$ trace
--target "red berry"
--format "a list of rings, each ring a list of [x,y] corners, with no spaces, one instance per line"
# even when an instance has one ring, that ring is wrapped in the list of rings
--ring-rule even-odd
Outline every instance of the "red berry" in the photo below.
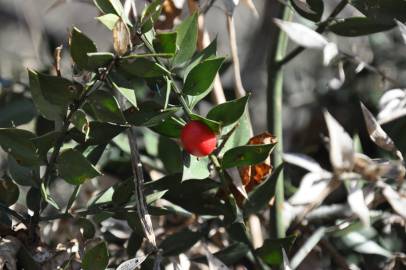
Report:
[[[185,125],[182,129],[180,138],[184,149],[190,154],[195,156],[200,157],[206,156],[213,152],[216,147],[217,140],[214,132],[208,127],[200,121],[191,121]]]

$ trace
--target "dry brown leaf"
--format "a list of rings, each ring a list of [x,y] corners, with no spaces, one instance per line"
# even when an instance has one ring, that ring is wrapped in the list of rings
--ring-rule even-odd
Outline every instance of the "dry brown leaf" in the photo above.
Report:
[[[265,178],[271,174],[272,170],[271,159],[269,158],[262,163],[251,166],[245,166],[240,169],[240,174],[242,181],[243,185],[246,186],[246,190],[249,191],[254,187],[262,182]],[[265,132],[253,137],[249,140],[248,144],[252,145],[259,144],[273,144],[277,143],[277,139],[269,132]]]
[[[124,55],[128,50],[128,48],[131,44],[130,38],[130,33],[128,28],[126,24],[120,19],[116,23],[113,29],[113,46],[116,53],[120,56]]]

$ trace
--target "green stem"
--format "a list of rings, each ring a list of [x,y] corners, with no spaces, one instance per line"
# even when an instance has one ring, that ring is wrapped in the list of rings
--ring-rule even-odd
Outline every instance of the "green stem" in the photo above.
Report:
[[[286,34],[279,30],[277,46],[276,45],[275,51],[270,52],[270,60],[268,68],[268,127],[274,134],[277,137],[278,141],[273,157],[273,165],[276,167],[282,163],[283,143],[282,109],[283,85],[283,72],[277,62],[285,57],[286,53],[288,40]],[[283,222],[283,217],[284,189],[284,183],[283,174],[281,173],[277,180],[275,191],[275,200],[274,205],[271,210],[271,236],[275,238],[280,238],[285,237],[285,226]],[[280,12],[284,12],[282,16],[284,20],[291,20],[292,16],[292,13],[289,7],[282,7]]]

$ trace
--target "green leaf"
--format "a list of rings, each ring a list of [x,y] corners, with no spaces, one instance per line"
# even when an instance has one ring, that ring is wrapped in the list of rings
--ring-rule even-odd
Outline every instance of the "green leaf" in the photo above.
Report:
[[[213,59],[208,59],[202,62],[197,65],[188,73],[184,83],[183,94],[194,96],[200,95],[202,94],[206,94],[210,91],[214,81],[215,76],[223,63],[225,58],[211,58]]]
[[[163,255],[166,256],[170,256],[177,255],[184,252],[188,250],[195,244],[199,241],[202,236],[200,232],[194,232],[188,229],[185,229],[181,231],[173,234],[164,239],[159,246],[159,248],[163,250]]]
[[[125,59],[119,62],[118,68],[123,71],[131,75],[143,78],[149,78],[160,77],[164,75],[169,73],[166,69],[158,64],[154,61],[141,57],[143,58],[138,58],[134,60],[125,60]]]
[[[290,2],[294,8],[299,14],[305,18],[315,22],[319,22],[323,14],[324,7],[324,3],[323,0],[305,0],[307,1],[299,0],[291,0]]]
[[[28,69],[29,80],[31,96],[33,100],[35,106],[38,112],[45,118],[52,121],[57,120],[61,120],[66,112],[66,108],[62,106],[58,106],[53,104],[45,98],[42,92],[39,81],[38,75],[35,71]]]
[[[54,147],[61,133],[57,131],[51,131],[41,136],[30,139],[34,144],[38,150],[38,153],[43,160],[45,161],[47,158],[47,153],[48,153],[50,149]]]
[[[0,95],[0,127],[10,127],[22,125],[27,123],[31,121],[37,114],[33,101],[22,94],[10,93]]]
[[[233,240],[243,243],[247,245],[251,245],[246,227],[243,222],[238,221],[233,223],[226,228],[228,233]]]
[[[82,86],[76,83],[74,83],[64,78],[38,73],[39,84],[43,96],[46,100],[52,104],[60,106],[65,107],[70,103],[72,103],[75,98],[78,97],[82,90]]]
[[[225,264],[229,266],[234,264],[236,263],[246,256],[249,252],[249,247],[246,245],[240,242],[236,242],[221,250],[213,254],[213,255],[219,259]],[[202,256],[197,258],[192,258],[192,262],[193,261],[200,263],[205,263],[207,259]]]
[[[209,177],[210,176],[209,165],[209,161],[208,157],[200,158],[187,154],[187,159],[185,162],[184,160],[183,168],[182,181],[183,181],[191,179],[204,179]]]
[[[201,180],[188,180],[183,182],[188,184],[180,188],[184,189],[187,187],[193,188],[189,192],[183,191],[180,194],[178,191],[172,190],[168,191],[164,196],[164,198],[177,205],[185,209],[198,215],[212,215],[214,216],[223,215],[227,210],[223,201],[222,201],[213,194],[207,193],[202,193],[201,194],[202,190],[198,189],[199,185],[198,181],[203,181]],[[199,193],[196,193],[196,190],[199,190]],[[189,193],[193,190],[193,194]]]
[[[396,19],[402,22],[406,22],[406,2],[402,0],[351,0],[348,2],[352,5],[365,15],[371,19],[377,21],[381,22],[382,24],[386,24],[390,25],[395,26],[396,24],[394,20]]]
[[[125,128],[125,127],[108,123],[99,122],[95,121],[91,121],[89,124],[90,129],[89,134],[89,138],[87,142],[90,145],[104,144],[109,142],[116,136],[122,132]]]
[[[275,187],[276,181],[283,168],[283,165],[279,165],[268,178],[259,185],[254,188],[249,194],[248,198],[245,203],[243,207],[244,215],[248,216],[251,214],[257,213],[263,209],[269,206],[269,202],[275,193]]]
[[[22,186],[33,186],[38,188],[39,186],[38,179],[39,181],[39,174],[37,175],[38,174],[34,171],[38,170],[28,167],[26,167],[19,165],[15,159],[10,155],[9,154],[8,163],[8,171],[11,178],[18,184]]]
[[[182,64],[192,57],[196,49],[197,40],[198,34],[198,24],[197,20],[198,16],[195,12],[194,14],[185,19],[175,30],[177,34],[176,43],[178,50],[173,60],[173,64],[176,65]]]
[[[166,119],[170,117],[176,113],[179,109],[179,107],[170,107],[165,110],[162,109],[159,104],[152,102],[146,102],[140,105],[140,110],[129,109],[125,112],[125,116],[128,122],[133,125],[138,126],[152,127],[162,123]]]
[[[134,181],[131,177],[123,182],[119,183],[114,189],[114,192],[112,197],[112,201],[117,205],[123,205],[129,202],[131,198],[131,197],[134,193]]]
[[[38,188],[34,187],[30,188],[27,193],[26,198],[26,204],[28,208],[29,209],[34,212],[35,212],[39,211],[40,207],[41,195],[41,191],[39,185]]]
[[[84,270],[99,270],[104,269],[108,266],[109,256],[106,244],[105,242],[100,242],[100,243],[93,247],[89,249],[86,249],[85,252],[82,262],[82,266]]]
[[[48,188],[45,185],[43,181],[40,188],[42,198],[50,205],[54,207],[55,209],[60,210],[60,208],[54,199],[51,195]]]
[[[39,159],[38,150],[30,139],[34,138],[35,136],[34,134],[28,131],[20,129],[10,128],[0,128],[0,145],[3,149],[6,152],[13,156],[17,162],[19,164],[23,166],[31,166],[39,164]]]
[[[114,14],[110,13],[108,14],[106,14],[95,18],[99,21],[104,25],[110,30],[112,31],[115,25],[119,19],[120,17]]]
[[[98,9],[103,13],[108,14],[113,13],[119,16],[123,15],[123,7],[120,0],[93,0],[93,1]]]
[[[143,11],[141,17],[141,33],[146,33],[152,29],[156,21],[161,13],[162,5],[163,0],[153,0]]]
[[[150,128],[154,131],[161,135],[172,138],[178,138],[180,137],[180,133],[183,126],[179,121],[174,119],[174,117],[168,117],[159,124],[152,127]]]
[[[130,258],[136,256],[136,252],[140,249],[144,238],[142,234],[137,233],[133,232],[130,236],[128,240],[127,247],[127,254]]]
[[[246,145],[233,148],[225,152],[222,162],[224,168],[228,168],[244,166],[252,165],[257,164],[263,161],[268,158],[270,154],[274,147],[274,144],[261,144],[263,145],[257,144],[259,145]]]
[[[283,262],[283,253],[282,249],[289,250],[293,244],[297,236],[293,235],[285,238],[275,239],[266,239],[262,247],[258,248],[256,251],[257,254],[263,261],[272,266],[278,266],[282,264]]]
[[[92,239],[96,233],[95,228],[92,222],[89,220],[85,218],[79,218],[74,221],[74,223],[81,231],[82,236],[83,234],[84,239]]]
[[[18,187],[12,180],[8,179],[0,179],[0,203],[6,206],[10,206],[17,202],[20,193]]]
[[[113,60],[115,55],[109,52],[95,52],[93,53],[87,53],[88,62],[87,65],[89,69],[94,70],[95,70],[101,67],[105,67],[109,65]]]
[[[161,160],[166,171],[171,174],[174,173],[180,172],[182,169],[182,154],[178,143],[171,139],[165,137],[159,136],[158,145],[158,151],[157,156],[159,160]]]
[[[176,46],[177,34],[176,32],[161,32],[156,34],[155,39],[153,43],[155,50],[159,53],[175,54],[176,50]]]
[[[88,53],[92,53],[97,52],[97,50],[96,46],[90,38],[83,34],[80,30],[75,27],[71,31],[70,50],[71,56],[73,60],[80,68],[85,69],[91,70],[91,67],[89,66],[88,59]]]
[[[238,126],[229,138],[220,153],[221,155],[223,154],[230,149],[235,148],[235,147],[247,144],[251,136],[251,123],[248,114],[248,110],[246,110],[243,115],[239,120],[238,122]],[[234,127],[232,126],[227,126],[222,129],[222,134],[227,134]]]
[[[203,123],[208,127],[215,133],[217,134],[220,133],[221,125],[221,123],[217,121],[212,120],[207,118],[205,118],[197,114],[190,114],[190,116],[191,120],[195,120],[199,121]]]
[[[250,94],[243,97],[242,98],[223,103],[216,106],[211,109],[207,115],[207,118],[214,120],[218,122],[221,122],[222,126],[226,126],[234,123],[238,121],[244,113],[247,106]]]
[[[86,113],[82,110],[78,110],[74,112],[71,118],[71,123],[81,132],[87,137],[88,137],[89,131],[89,122],[87,118]]]
[[[185,74],[188,74],[193,67],[194,67],[201,62],[207,59],[214,58],[216,57],[217,47],[217,36],[208,46],[201,51],[195,54],[192,59],[191,61],[186,68]]]
[[[88,98],[88,102],[97,120],[103,122],[109,122],[119,124],[125,124],[126,122],[124,116],[119,107],[119,105],[115,97],[110,93],[106,91],[94,91]]]
[[[81,184],[88,180],[100,175],[98,171],[80,152],[74,149],[66,149],[60,156],[57,163],[57,168],[61,177],[70,184],[77,185]]]
[[[392,26],[385,24],[383,24],[379,21],[373,20],[366,17],[354,17],[338,20],[330,25],[329,29],[337,35],[353,37],[372,34],[388,30],[392,28]]]
[[[123,77],[118,74],[114,74],[114,76],[111,76],[110,79],[114,89],[117,91],[127,99],[131,104],[133,107],[138,108],[134,85],[130,82],[125,80]]]

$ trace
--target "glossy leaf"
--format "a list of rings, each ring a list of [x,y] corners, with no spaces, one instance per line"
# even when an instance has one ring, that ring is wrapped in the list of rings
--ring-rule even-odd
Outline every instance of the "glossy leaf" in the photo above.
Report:
[[[188,229],[185,229],[181,231],[173,234],[164,239],[159,246],[159,248],[163,250],[163,255],[166,256],[177,255],[190,249],[201,237],[201,233],[197,232],[194,232]]]
[[[290,1],[293,7],[299,14],[305,18],[310,20],[316,22],[320,21],[321,17],[322,17],[324,8],[324,4],[323,0],[292,0]]]
[[[173,117],[168,117],[168,118],[164,120],[159,124],[152,127],[150,128],[154,131],[161,135],[168,137],[174,138],[178,138],[180,137],[180,133],[183,126],[180,122],[176,120],[175,121]]]
[[[158,32],[155,37],[154,43],[153,43],[155,50],[159,53],[175,54],[176,50],[176,46],[177,34],[176,32]]]
[[[39,164],[39,159],[38,150],[34,144],[31,140],[35,135],[28,131],[20,129],[10,128],[0,128],[0,145],[4,151],[8,153],[15,158],[18,164],[25,166],[30,166]]]
[[[88,65],[89,69],[94,70],[98,69],[96,68],[104,67],[108,66],[114,58],[114,56],[112,53],[108,52],[95,52],[91,53],[87,53],[88,63]]]
[[[140,105],[140,110],[126,110],[125,114],[127,121],[133,125],[138,126],[152,127],[162,123],[166,119],[170,117],[176,113],[179,109],[179,107],[171,107],[163,111],[159,105],[159,104],[148,102],[145,103]]]
[[[213,59],[208,59],[200,63],[193,68],[188,74],[185,80],[183,91],[183,94],[194,96],[200,95],[206,93],[208,93],[212,86],[214,81],[214,79],[217,73],[224,61],[224,58],[211,58]]]
[[[197,120],[203,123],[208,127],[215,133],[217,134],[220,133],[221,125],[221,123],[217,121],[206,118],[201,116],[197,114],[191,114],[190,116],[191,120]]]
[[[111,93],[104,91],[94,91],[88,98],[88,102],[90,106],[98,121],[105,122],[109,122],[118,124],[122,124],[126,123],[124,116],[119,107],[119,105],[115,97]]]
[[[70,46],[70,50],[71,56],[73,60],[80,68],[85,69],[91,69],[88,63],[88,53],[92,53],[97,52],[97,50],[96,46],[90,38],[89,38],[85,35],[78,29],[74,27],[71,33]]]
[[[221,122],[222,126],[226,126],[234,123],[238,121],[244,113],[247,106],[250,94],[246,96],[235,100],[234,100],[220,104],[212,108],[207,115],[207,118],[220,122]]]
[[[260,144],[256,145],[246,145],[233,148],[225,152],[222,162],[224,168],[228,168],[244,166],[257,164],[263,161],[268,158],[270,154],[274,147],[274,144]]]
[[[49,120],[61,120],[66,112],[66,108],[52,104],[51,102],[47,100],[42,92],[38,77],[38,74],[34,71],[29,69],[28,71],[30,88],[31,96],[33,100],[35,106],[39,114],[40,114],[45,118]]]
[[[38,188],[39,187],[39,183],[38,182],[39,178],[40,177],[36,178],[35,169],[28,167],[21,166],[12,156],[9,156],[8,161],[8,171],[10,176],[18,185],[25,186],[33,186]]]
[[[114,74],[114,76],[110,76],[111,82],[113,86],[113,88],[121,94],[124,98],[130,102],[130,104],[136,108],[138,108],[136,95],[135,90],[135,88],[130,81],[125,80],[122,76],[118,74]]]
[[[72,82],[64,78],[56,76],[47,75],[39,73],[38,76],[40,89],[43,96],[46,100],[52,104],[64,107],[73,101],[79,95],[82,90],[80,85]]]
[[[200,158],[195,157],[187,154],[186,160],[184,161],[183,168],[182,180],[195,179],[204,179],[209,177],[210,176],[209,165],[209,161],[208,157]]]
[[[173,64],[176,65],[182,64],[192,57],[196,49],[198,33],[198,27],[197,16],[196,12],[194,14],[185,19],[175,30],[177,34],[176,43],[178,50],[173,60]]]
[[[401,0],[352,0],[348,2],[365,15],[371,19],[390,25],[395,26],[395,19],[396,19],[402,22],[406,22],[406,12],[405,14],[406,6],[406,2]]]
[[[120,61],[119,65],[119,69],[120,69],[129,74],[132,75],[143,78],[149,78],[160,77],[168,73],[166,69],[155,62],[146,58],[142,57],[143,58],[138,58],[135,60],[124,60]]]
[[[106,243],[102,242],[89,249],[85,250],[85,253],[82,262],[82,266],[84,270],[97,270],[104,269],[106,268],[108,264],[109,256],[107,248]]]
[[[71,123],[81,132],[87,137],[88,137],[89,131],[89,122],[85,113],[83,110],[78,110],[74,112],[71,119]]]
[[[46,160],[49,150],[54,147],[57,141],[61,134],[60,132],[56,131],[52,131],[37,137],[31,139],[31,140],[34,144],[38,150],[38,153],[42,159],[42,160]]]
[[[351,18],[341,19],[334,23],[329,26],[329,29],[336,34],[343,36],[347,36],[351,37],[367,35],[384,31],[388,30],[392,28],[390,25],[384,24],[379,21],[374,20],[364,17],[353,17]]]
[[[85,218],[79,218],[75,220],[74,224],[79,228],[84,239],[92,239],[94,236],[96,232],[95,228],[92,222],[89,220]]]
[[[123,15],[123,7],[120,0],[93,0],[93,1],[98,9],[102,12],[106,14],[113,13],[119,16]]]
[[[100,174],[97,170],[79,151],[72,149],[68,149],[61,153],[57,163],[57,168],[60,176],[66,181],[71,184],[76,185],[82,184],[85,181],[100,175]]]
[[[262,247],[258,248],[255,252],[260,256],[263,261],[270,265],[274,266],[281,265],[283,262],[283,249],[287,250],[291,249],[290,248],[293,244],[295,240],[296,236],[289,236],[285,238],[275,239],[266,239]]]
[[[50,205],[54,207],[55,209],[60,210],[60,208],[58,204],[57,204],[55,200],[50,193],[48,187],[46,187],[44,182],[42,182],[40,188],[41,195],[44,201],[46,202]]]

